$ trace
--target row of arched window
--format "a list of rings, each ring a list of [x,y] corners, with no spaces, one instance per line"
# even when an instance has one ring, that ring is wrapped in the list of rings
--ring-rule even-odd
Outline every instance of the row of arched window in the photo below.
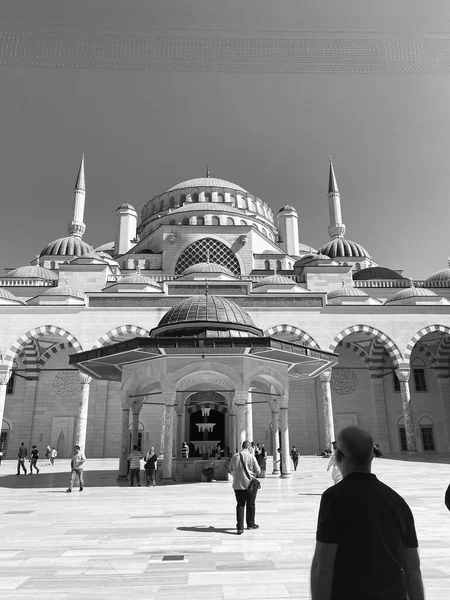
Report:
[[[208,215],[206,216],[197,216],[185,217],[181,219],[172,219],[167,223],[170,225],[177,225],[218,226],[243,226],[254,227],[270,240],[275,241],[275,237],[274,234],[260,224],[249,222],[243,219],[220,216],[222,217]],[[153,227],[145,230],[145,236],[150,235],[154,231]],[[158,226],[162,224],[158,219]]]

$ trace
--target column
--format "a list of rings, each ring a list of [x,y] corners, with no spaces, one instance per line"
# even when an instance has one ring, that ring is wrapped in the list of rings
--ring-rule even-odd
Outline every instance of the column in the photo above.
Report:
[[[272,405],[271,404],[272,424],[272,432],[273,454],[273,469],[272,474],[280,474],[280,465],[278,462],[279,458],[277,450],[279,446],[278,433],[278,419],[279,417],[278,412],[278,408]]]
[[[217,203],[218,201],[218,192],[216,191],[212,191],[211,197],[212,201],[212,202]]]
[[[251,442],[253,439],[253,410],[251,402],[252,402],[253,398],[251,391],[247,394],[247,401],[245,414],[246,422],[245,426],[246,432],[246,439]]]
[[[175,454],[177,459],[182,459],[182,445],[183,441],[189,441],[183,439],[184,432],[183,429],[183,417],[184,407],[180,410],[179,406],[176,413],[177,415],[177,425],[176,432],[177,430],[176,441],[176,450]]]
[[[163,406],[161,417],[161,425],[160,446],[160,456],[163,456],[164,454],[165,427],[166,421],[166,408],[167,407]]]
[[[2,365],[0,368],[0,434],[1,430],[3,421],[4,412],[6,397],[7,384],[10,378],[11,372],[6,366]]]
[[[122,408],[122,415],[121,438],[121,447],[119,461],[119,472],[118,479],[127,479],[128,463],[127,458],[129,454],[129,431],[130,409],[129,407],[125,408]]]
[[[405,428],[407,447],[407,452],[417,452],[417,448],[411,404],[410,390],[409,385],[410,369],[401,368],[397,368],[396,373],[400,383],[400,387]]]
[[[333,414],[331,391],[331,382],[332,370],[329,369],[320,374],[321,385],[322,389],[322,397],[324,416],[325,438],[325,448],[332,448],[332,442],[335,441],[335,436]]]
[[[287,407],[281,407],[280,410],[281,440],[282,458],[283,472],[281,476],[283,478],[287,478],[291,477],[290,460],[290,444],[289,439],[288,416],[288,411]]]
[[[375,439],[376,432],[373,432],[374,442],[380,444],[381,449],[386,448],[386,451],[392,451],[393,449],[390,442],[390,433],[389,431],[385,397],[384,390],[384,382],[383,371],[381,370],[375,374],[371,374],[371,380],[374,402],[376,418],[377,418],[377,432],[378,438]]]
[[[436,370],[436,380],[439,387],[441,400],[441,404],[444,416],[444,422],[443,424],[445,432],[445,445],[439,450],[445,451],[449,451],[450,447],[450,381],[448,378],[448,367],[445,368],[438,366]]]
[[[132,409],[132,420],[131,443],[131,447],[138,444],[139,421],[140,419],[140,407],[133,402]]]
[[[89,394],[91,379],[92,378],[84,373],[80,373],[81,385],[81,395],[75,433],[75,444],[80,446],[82,452],[85,452],[86,437],[89,402]]]
[[[236,441],[237,437],[236,428],[236,416],[235,407],[233,407],[229,415],[229,448],[231,455],[235,454],[237,451],[237,445]]]
[[[248,392],[238,391],[240,392],[235,392],[234,401],[236,408],[236,443],[238,452],[242,448],[242,444],[246,438],[246,405],[248,396]]]
[[[204,191],[200,191],[199,194],[199,202],[204,203],[205,201],[205,193]]]
[[[167,481],[172,479],[172,467],[173,445],[173,425],[174,407],[176,396],[176,392],[168,392],[163,395],[165,403],[165,417],[164,440],[163,467],[163,479]]]

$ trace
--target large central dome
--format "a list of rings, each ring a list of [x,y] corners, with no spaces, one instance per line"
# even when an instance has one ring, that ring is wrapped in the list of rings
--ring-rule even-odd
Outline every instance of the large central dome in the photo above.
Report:
[[[256,327],[252,319],[238,304],[224,297],[205,295],[199,295],[185,299],[171,309],[164,315],[159,324],[151,333],[152,337],[238,337],[261,336],[263,331]]]
[[[210,188],[211,187],[224,188],[237,190],[242,192],[247,193],[247,190],[236,184],[228,181],[216,178],[210,177],[204,177],[202,178],[197,178],[188,180],[180,183],[170,188],[167,192],[171,192],[177,190],[187,188],[206,187]]]

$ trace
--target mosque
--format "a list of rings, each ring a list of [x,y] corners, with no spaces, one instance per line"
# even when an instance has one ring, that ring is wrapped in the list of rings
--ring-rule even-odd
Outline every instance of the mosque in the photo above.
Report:
[[[300,241],[297,207],[285,205],[275,216],[269,204],[234,183],[212,177],[208,168],[206,176],[181,182],[143,204],[139,220],[136,209],[126,202],[116,210],[117,226],[113,241],[93,246],[83,240],[86,190],[84,156],[75,185],[72,217],[65,236],[46,244],[32,264],[8,270],[0,278],[0,398],[1,446],[6,458],[15,458],[20,443],[55,446],[60,457],[69,457],[74,443],[80,443],[88,457],[119,457],[119,475],[126,474],[126,457],[133,442],[145,451],[152,445],[161,454],[164,479],[198,480],[204,462],[218,452],[228,456],[246,439],[262,444],[277,458],[280,447],[284,478],[290,476],[289,448],[295,444],[302,454],[316,454],[328,446],[342,427],[353,423],[369,430],[384,452],[450,452],[450,265],[424,280],[410,280],[400,271],[379,264],[361,244],[347,239],[334,167],[330,160],[328,189],[329,239],[321,239],[316,249]],[[182,459],[181,446],[185,440],[191,448],[190,459]]]

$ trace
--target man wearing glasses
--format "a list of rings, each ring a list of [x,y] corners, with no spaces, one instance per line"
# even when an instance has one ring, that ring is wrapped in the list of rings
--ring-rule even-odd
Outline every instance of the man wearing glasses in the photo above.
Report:
[[[367,432],[353,425],[342,430],[337,439],[336,458],[343,476],[342,481],[323,493],[320,505],[316,538],[316,547],[311,569],[311,600],[425,600],[418,551],[418,544],[412,512],[402,497],[371,474],[371,464],[373,456],[373,439]]]

